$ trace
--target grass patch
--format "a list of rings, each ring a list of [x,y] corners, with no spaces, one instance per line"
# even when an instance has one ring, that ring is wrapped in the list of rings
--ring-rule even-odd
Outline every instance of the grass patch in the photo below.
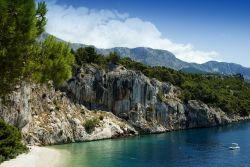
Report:
[[[92,133],[97,125],[100,123],[100,120],[96,118],[91,118],[93,119],[86,120],[84,124],[85,129],[87,133]]]

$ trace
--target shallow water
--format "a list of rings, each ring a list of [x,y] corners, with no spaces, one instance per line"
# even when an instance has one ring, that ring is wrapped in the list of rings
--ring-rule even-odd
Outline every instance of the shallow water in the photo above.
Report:
[[[141,136],[112,140],[108,140],[62,145],[54,146],[52,147],[61,150],[66,150],[70,153],[65,156],[68,162],[64,167],[225,167],[250,167],[250,122],[243,122],[245,123],[233,124],[228,126],[200,129],[196,129],[171,132],[163,134]],[[229,150],[228,147],[233,141],[239,144],[241,148],[240,150]]]

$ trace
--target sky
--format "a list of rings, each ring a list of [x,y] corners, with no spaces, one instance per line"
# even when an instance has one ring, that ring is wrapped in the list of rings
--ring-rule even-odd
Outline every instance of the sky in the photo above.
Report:
[[[189,62],[203,63],[212,60],[237,63],[250,68],[250,0],[47,0],[48,13],[47,14],[48,22],[46,27],[46,31],[64,40],[71,42],[89,44],[100,48],[123,47],[148,47],[167,50],[172,52],[180,59]]]

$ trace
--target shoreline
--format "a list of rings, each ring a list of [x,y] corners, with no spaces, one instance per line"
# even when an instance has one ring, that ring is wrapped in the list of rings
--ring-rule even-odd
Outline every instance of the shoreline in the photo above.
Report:
[[[61,167],[66,166],[65,163],[67,163],[66,157],[67,151],[62,150],[58,150],[54,148],[49,148],[45,146],[41,147],[37,146],[29,146],[30,151],[27,153],[20,154],[20,155],[13,159],[11,159],[0,164],[0,167],[43,167],[47,166],[52,167]],[[199,128],[207,128],[223,126],[248,121],[250,121],[250,117],[237,117],[239,118],[234,118],[231,123],[217,126],[201,127]],[[196,129],[200,129],[196,127],[196,128],[179,129],[161,132],[151,133],[146,133],[142,135],[145,135],[160,134],[165,133],[182,130]],[[134,137],[140,135],[140,134],[136,135],[119,137],[118,138]],[[97,141],[101,140],[99,139],[100,140],[96,140],[86,141],[88,142]],[[118,139],[116,138],[108,138],[111,139]],[[106,138],[104,139],[100,139],[103,140],[108,139]],[[71,143],[66,143],[69,144]]]
[[[62,166],[62,165],[65,160],[61,151],[55,149],[44,147],[32,146],[31,145],[30,150],[28,153],[24,153],[16,157],[15,159],[10,159],[12,160],[4,161],[1,165],[0,163],[0,167],[46,167],[44,166],[57,167]]]

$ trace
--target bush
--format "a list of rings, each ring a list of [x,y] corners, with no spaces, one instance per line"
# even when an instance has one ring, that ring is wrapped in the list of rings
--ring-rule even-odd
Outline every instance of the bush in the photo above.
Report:
[[[111,52],[106,58],[107,61],[113,64],[118,64],[118,63],[120,60],[120,56],[115,52]]]
[[[7,124],[2,120],[0,118],[0,163],[6,160],[14,158],[19,154],[20,154],[27,151],[28,150],[26,146],[22,144],[21,139],[21,135],[20,131],[16,128]]]
[[[78,49],[77,49],[74,55],[75,55],[75,59],[77,64],[81,66],[82,65],[85,63],[96,63],[98,64],[104,59],[103,56],[102,56],[98,54],[97,53],[94,47],[88,47],[82,48],[82,47]]]
[[[91,133],[100,122],[100,120],[96,118],[91,119],[87,120],[86,121],[84,125],[85,129],[87,133]]]

